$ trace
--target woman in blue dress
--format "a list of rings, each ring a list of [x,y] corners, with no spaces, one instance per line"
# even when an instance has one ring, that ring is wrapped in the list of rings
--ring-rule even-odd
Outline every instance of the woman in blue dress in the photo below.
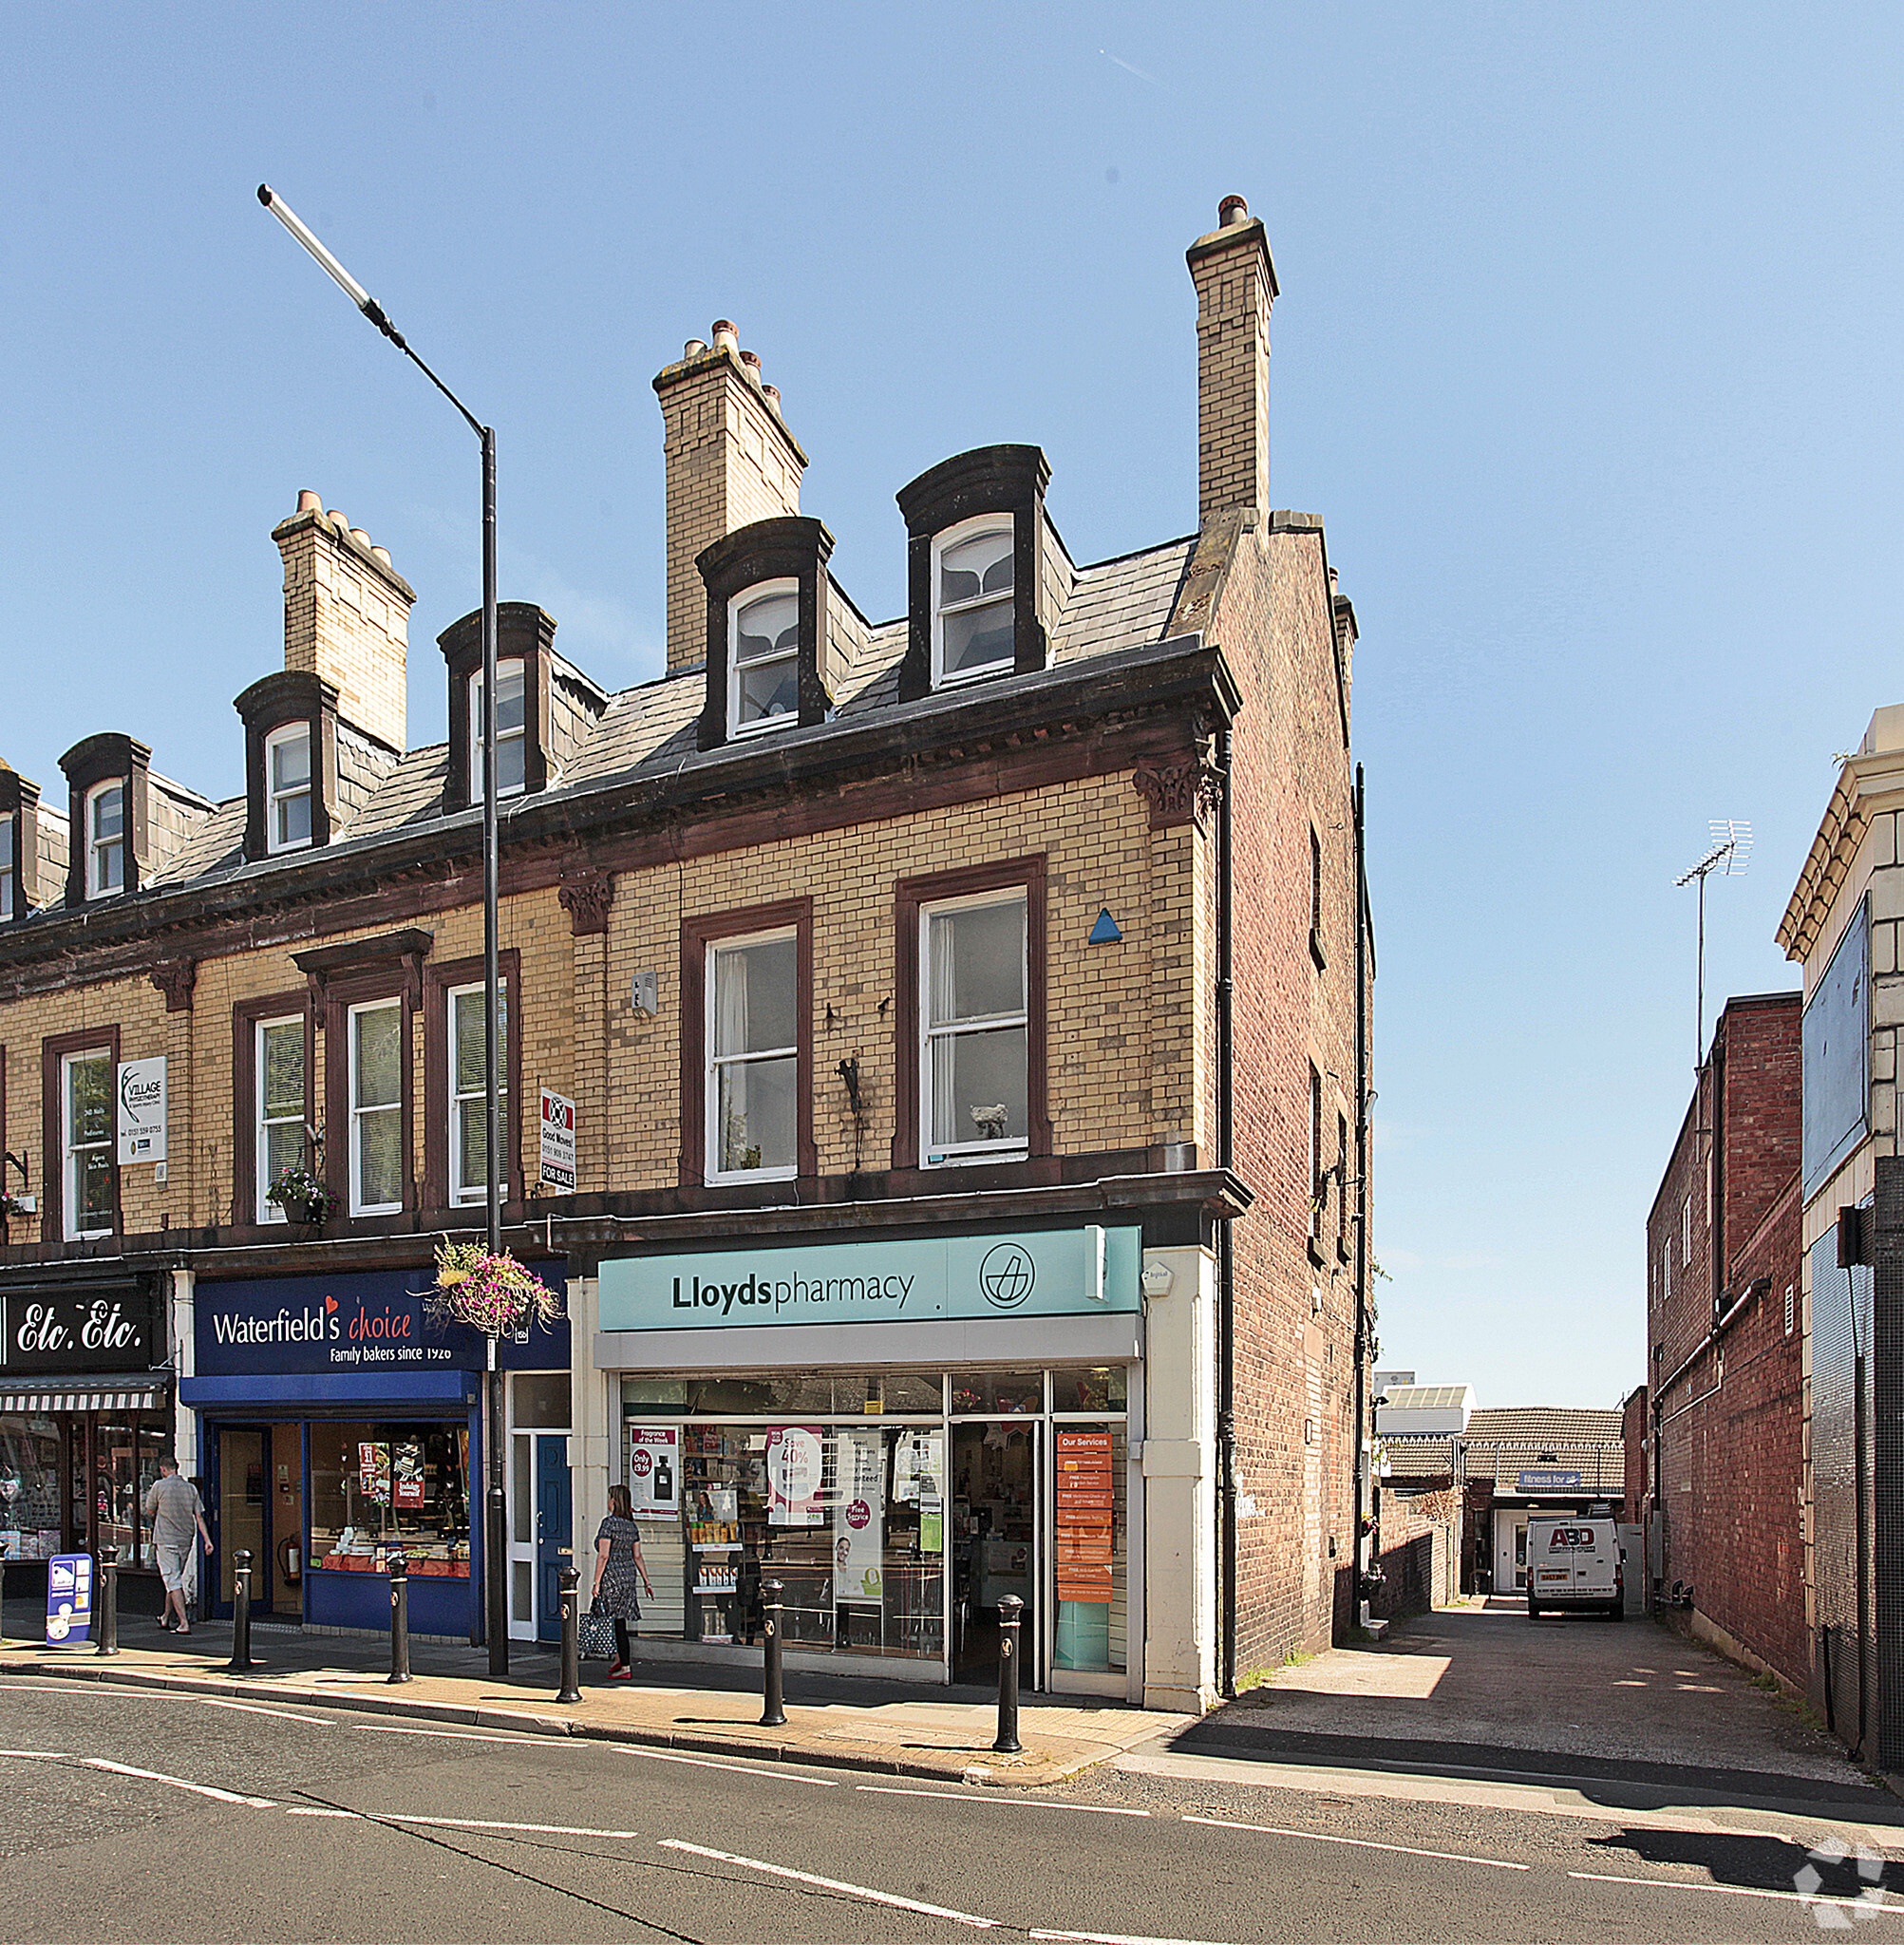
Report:
[[[610,1511],[596,1534],[596,1554],[591,1607],[612,1618],[615,1642],[615,1658],[608,1673],[608,1680],[632,1680],[629,1621],[639,1618],[641,1611],[635,1589],[637,1577],[650,1598],[654,1596],[642,1555],[639,1528],[632,1516],[630,1494],[625,1484],[610,1485]]]

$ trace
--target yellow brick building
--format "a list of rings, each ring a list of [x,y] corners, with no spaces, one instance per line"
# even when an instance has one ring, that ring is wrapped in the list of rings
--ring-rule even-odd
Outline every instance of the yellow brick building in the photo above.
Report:
[[[1005,1596],[1026,1602],[1027,1676],[1039,1685],[1195,1709],[1247,1671],[1339,1633],[1356,1599],[1367,1341],[1366,1105],[1371,961],[1348,732],[1353,623],[1314,519],[1268,506],[1267,329],[1276,285],[1262,227],[1234,198],[1189,255],[1199,304],[1198,530],[1115,561],[1075,563],[1045,509],[1046,455],[1027,445],[962,453],[898,490],[908,530],[908,614],[875,626],[830,574],[831,535],[799,505],[805,456],[729,323],[657,376],[668,479],[668,672],[609,694],[556,649],[556,620],[528,602],[501,607],[498,684],[505,1245],[565,1296],[565,1323],[504,1342],[511,1633],[548,1636],[558,1572],[626,1484],[655,1578],[643,1652],[715,1660],[757,1652],[762,1577],[785,1584],[789,1656],[939,1680],[987,1677]],[[481,1237],[484,1185],[479,616],[441,636],[448,743],[405,747],[409,590],[384,551],[308,492],[277,531],[286,598],[285,662],[240,695],[248,792],[217,805],[161,776],[130,734],[89,734],[64,758],[66,809],[0,773],[0,1133],[9,1155],[0,1426],[20,1488],[15,1557],[93,1544],[149,1554],[136,1501],[161,1448],[203,1480],[220,1546],[204,1602],[228,1602],[236,1547],[259,1558],[255,1602],[311,1628],[376,1627],[388,1555],[407,1554],[417,1633],[480,1633],[482,1343],[424,1304],[439,1240]],[[88,1363],[85,1331],[135,1333]]]

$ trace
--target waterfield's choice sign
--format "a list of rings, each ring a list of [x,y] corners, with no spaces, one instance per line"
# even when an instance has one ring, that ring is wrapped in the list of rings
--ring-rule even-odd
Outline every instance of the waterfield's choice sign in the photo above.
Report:
[[[167,1160],[166,1135],[167,1118],[166,1060],[162,1056],[120,1064],[117,1068],[118,1099],[118,1161],[122,1166],[144,1162],[160,1162]]]
[[[605,1331],[820,1323],[926,1321],[1016,1315],[1059,1315],[1140,1310],[1141,1231],[1090,1225],[1079,1229],[687,1254],[606,1260],[599,1266],[599,1328]]]
[[[197,1376],[481,1369],[485,1364],[485,1344],[479,1332],[431,1319],[424,1304],[432,1282],[429,1270],[408,1272],[198,1283],[195,1294],[195,1369]],[[534,1266],[559,1294],[563,1287],[558,1273]],[[499,1347],[499,1361],[518,1364],[521,1356],[503,1357],[513,1348],[506,1338]],[[566,1352],[566,1318],[557,1327]],[[537,1327],[537,1335],[553,1342],[554,1336]]]
[[[10,1373],[145,1371],[156,1362],[151,1301],[144,1294],[128,1289],[104,1292],[12,1292],[0,1304],[0,1368]]]

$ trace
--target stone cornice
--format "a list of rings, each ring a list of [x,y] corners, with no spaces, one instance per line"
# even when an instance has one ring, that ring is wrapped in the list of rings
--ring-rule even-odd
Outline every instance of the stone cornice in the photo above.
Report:
[[[1873,816],[1904,806],[1904,751],[1887,750],[1855,754],[1847,759],[1775,937],[1789,958],[1802,963],[1817,943],[1842,887],[1849,878]]]

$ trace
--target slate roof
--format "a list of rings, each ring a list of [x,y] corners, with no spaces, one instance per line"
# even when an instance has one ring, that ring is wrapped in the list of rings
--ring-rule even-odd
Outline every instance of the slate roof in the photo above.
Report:
[[[1585,1492],[1624,1493],[1625,1470],[1622,1413],[1616,1409],[1533,1407],[1495,1407],[1475,1410],[1467,1423],[1465,1473],[1471,1482],[1510,1478],[1523,1468],[1548,1467],[1582,1471]],[[1447,1437],[1398,1438],[1390,1434],[1383,1438],[1392,1482],[1449,1476],[1453,1465],[1453,1440]]]
[[[1196,542],[1193,536],[1077,570],[1064,557],[1059,579],[1069,583],[1050,635],[1050,663],[1054,668],[1153,646],[1162,640]],[[706,670],[698,665],[613,694],[559,776],[534,800],[507,800],[500,808],[505,821],[514,803],[541,802],[632,781],[645,771],[670,770],[696,759],[695,724],[706,699]],[[443,808],[448,747],[441,743],[390,758],[340,734],[339,762],[351,769],[330,851],[389,836],[404,828],[473,818],[474,810]],[[908,619],[868,624],[842,594],[831,644],[836,659],[836,721],[899,708],[896,675],[908,642]],[[246,863],[241,853],[247,805],[242,796],[205,809],[202,821],[145,875],[141,889],[171,888],[269,873],[281,859]],[[763,739],[763,744],[802,733],[791,726]],[[982,682],[959,692],[976,694],[992,686]]]

